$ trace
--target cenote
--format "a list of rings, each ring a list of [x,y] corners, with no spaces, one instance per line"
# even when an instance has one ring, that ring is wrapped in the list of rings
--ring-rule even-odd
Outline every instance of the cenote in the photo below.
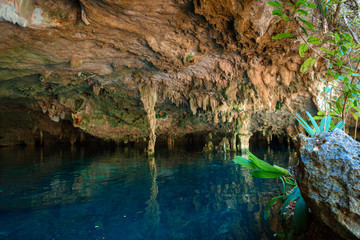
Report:
[[[263,0],[0,0],[0,240],[256,240],[360,240],[360,24],[360,0],[297,0],[291,1]]]
[[[158,239],[266,239],[266,226],[259,222],[259,216],[266,202],[281,191],[281,182],[276,179],[263,180],[249,177],[248,170],[232,162],[233,155],[224,153],[206,154],[200,151],[189,150],[185,147],[170,151],[166,149],[158,149],[154,158],[148,158],[143,149],[100,146],[76,147],[71,148],[46,146],[42,148],[30,147],[0,148],[0,239]],[[290,149],[252,148],[252,152],[272,163],[285,167],[296,158]]]

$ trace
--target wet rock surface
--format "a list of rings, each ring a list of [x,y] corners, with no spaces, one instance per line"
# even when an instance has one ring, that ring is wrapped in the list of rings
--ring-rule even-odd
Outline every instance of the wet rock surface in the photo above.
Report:
[[[360,144],[340,129],[336,129],[330,133],[318,133],[313,138],[309,138],[299,135],[296,141],[299,155],[299,165],[296,171],[296,178],[300,188],[303,197],[313,213],[317,217],[335,232],[345,239],[360,239]]]

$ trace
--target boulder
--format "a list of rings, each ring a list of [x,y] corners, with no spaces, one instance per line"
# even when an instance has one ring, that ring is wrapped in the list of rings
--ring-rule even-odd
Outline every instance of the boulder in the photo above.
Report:
[[[356,141],[340,129],[336,129],[328,133],[318,133],[314,137],[310,138],[299,135],[296,140],[297,149],[299,156],[299,164],[295,173],[297,181],[303,197],[313,213],[317,217],[339,235],[346,239],[360,239],[360,143]]]

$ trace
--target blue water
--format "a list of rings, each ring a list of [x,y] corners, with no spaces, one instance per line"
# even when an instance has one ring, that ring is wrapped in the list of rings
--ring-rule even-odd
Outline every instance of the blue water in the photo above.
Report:
[[[257,220],[265,203],[281,191],[281,183],[277,180],[253,179],[247,176],[247,170],[233,163],[232,156],[223,154],[210,155],[182,150],[174,152],[158,151],[154,159],[147,159],[143,150],[133,149],[106,148],[98,146],[87,148],[0,148],[0,239],[40,240],[45,239],[107,240],[166,239],[265,239],[264,225]],[[253,150],[257,155],[281,166],[288,166],[290,151]]]

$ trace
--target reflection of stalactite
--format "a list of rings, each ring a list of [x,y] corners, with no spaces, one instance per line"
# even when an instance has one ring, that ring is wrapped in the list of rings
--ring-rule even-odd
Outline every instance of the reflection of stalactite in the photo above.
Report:
[[[149,232],[154,233],[153,231],[148,230],[152,230],[157,227],[160,223],[160,215],[161,213],[159,205],[156,199],[158,194],[157,175],[157,169],[156,165],[155,158],[151,158],[149,160],[150,174],[151,172],[152,182],[150,198],[146,203],[147,206],[145,210],[146,210],[145,217],[144,215],[145,227],[146,227]]]
[[[43,163],[44,157],[43,148],[41,145],[40,150],[40,160],[41,166]]]

